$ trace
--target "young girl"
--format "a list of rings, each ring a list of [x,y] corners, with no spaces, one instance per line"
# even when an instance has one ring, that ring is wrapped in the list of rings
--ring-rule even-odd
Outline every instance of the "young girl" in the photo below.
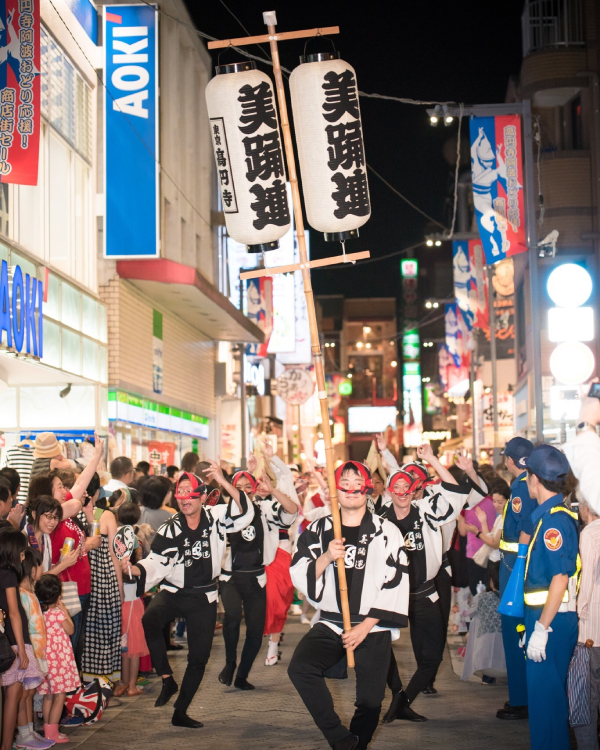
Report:
[[[19,747],[39,747],[39,745],[26,744],[29,740],[29,729],[25,705],[20,703],[24,690],[34,689],[41,683],[43,678],[36,661],[29,634],[28,623],[18,592],[19,579],[21,575],[21,566],[27,547],[27,540],[21,532],[13,528],[3,528],[0,532],[0,608],[8,615],[5,619],[5,633],[10,644],[18,655],[9,670],[2,675],[2,684],[4,691],[1,750],[11,750],[13,743],[13,737],[18,721],[19,733],[17,741]]]
[[[122,605],[121,621],[122,635],[127,634],[127,651],[122,651],[122,686],[118,686],[115,690],[115,695],[120,696],[126,693],[130,698],[142,694],[143,689],[136,684],[139,672],[140,658],[149,655],[141,619],[145,611],[142,598],[136,596],[137,583],[124,583],[124,601]],[[118,519],[119,525],[131,525],[135,527],[139,521],[141,512],[139,507],[133,503],[126,503],[118,508]],[[141,549],[136,538],[136,547],[132,556],[132,564],[141,558]]]
[[[57,743],[69,743],[69,738],[59,732],[59,722],[62,715],[66,693],[76,689],[81,686],[70,638],[75,629],[73,622],[61,600],[62,586],[60,579],[52,574],[44,574],[35,585],[35,593],[40,602],[44,616],[47,634],[47,645],[46,656],[48,663],[48,673],[38,692],[44,696],[43,707],[44,729],[45,736]]]
[[[32,646],[41,674],[45,676],[49,670],[46,659],[46,647],[47,643],[45,623],[39,602],[34,592],[35,583],[41,576],[43,572],[43,564],[42,555],[37,551],[29,548],[25,552],[22,568],[22,578],[19,589],[21,603],[27,615],[30,639]],[[23,743],[17,738],[16,747],[21,748],[35,748],[39,750],[45,750],[55,744],[53,740],[43,738],[34,731],[34,721],[33,698],[36,689],[25,689],[20,704],[19,712],[24,711],[27,717],[28,736]],[[19,735],[22,729],[19,725]]]

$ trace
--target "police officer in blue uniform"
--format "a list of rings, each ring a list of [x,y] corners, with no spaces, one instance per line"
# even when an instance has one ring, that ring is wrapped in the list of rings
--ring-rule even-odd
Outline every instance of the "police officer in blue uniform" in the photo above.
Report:
[[[511,497],[504,509],[503,528],[500,543],[501,562],[500,567],[500,597],[502,597],[517,557],[519,543],[529,543],[529,536],[522,531],[522,526],[537,507],[536,501],[529,496],[526,479],[525,461],[534,449],[532,442],[521,437],[515,437],[507,443],[503,452],[507,469],[514,478],[511,488]],[[509,701],[496,714],[499,719],[509,720],[516,719],[526,719],[528,715],[527,702],[526,668],[524,654],[519,644],[521,636],[517,628],[524,623],[521,618],[502,615],[502,635],[506,660],[509,694]]]
[[[566,456],[553,446],[543,444],[535,448],[526,460],[528,493],[538,504],[524,530],[532,536],[526,557],[524,589],[527,654],[526,666],[531,750],[569,750],[570,746],[566,684],[569,663],[577,641],[578,629],[576,598],[581,567],[578,552],[578,515],[565,506],[563,494],[567,490],[567,477],[571,469]]]

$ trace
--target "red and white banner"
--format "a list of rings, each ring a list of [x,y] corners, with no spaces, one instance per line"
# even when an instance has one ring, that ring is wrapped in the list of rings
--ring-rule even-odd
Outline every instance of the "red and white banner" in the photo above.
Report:
[[[40,0],[16,0],[9,8],[6,0],[0,0],[0,182],[30,185],[37,185],[38,175],[40,124],[40,92],[41,74],[40,51]]]

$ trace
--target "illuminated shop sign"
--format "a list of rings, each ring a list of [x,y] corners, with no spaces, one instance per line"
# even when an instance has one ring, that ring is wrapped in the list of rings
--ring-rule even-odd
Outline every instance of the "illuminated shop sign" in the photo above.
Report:
[[[21,267],[17,265],[9,268],[6,261],[2,260],[0,270],[0,343],[9,350],[20,353],[24,351],[31,356],[41,358],[43,354],[43,314],[42,310],[43,292],[43,283],[28,274],[23,274]]]

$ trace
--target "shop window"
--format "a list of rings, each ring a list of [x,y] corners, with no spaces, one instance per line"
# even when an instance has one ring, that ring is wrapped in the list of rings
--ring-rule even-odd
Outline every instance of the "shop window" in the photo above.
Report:
[[[60,321],[61,319],[60,306],[60,282],[58,276],[49,273],[48,278],[47,300],[43,304],[43,309],[45,318],[49,316],[55,320]]]
[[[42,362],[56,368],[61,368],[60,338],[60,328],[57,324],[50,321],[45,318],[43,324],[43,355]]]
[[[83,376],[95,380],[99,380],[99,346],[97,343],[83,337]]]
[[[62,369],[81,376],[81,337],[80,335],[66,329],[62,329]]]
[[[100,339],[99,322],[99,308],[100,306],[96,300],[84,294],[82,297],[82,314],[83,312],[82,329],[83,333],[95,339]]]
[[[61,319],[62,323],[78,331],[81,331],[81,311],[80,307],[81,297],[81,293],[73,286],[63,281],[61,298],[62,302],[61,307]]]

